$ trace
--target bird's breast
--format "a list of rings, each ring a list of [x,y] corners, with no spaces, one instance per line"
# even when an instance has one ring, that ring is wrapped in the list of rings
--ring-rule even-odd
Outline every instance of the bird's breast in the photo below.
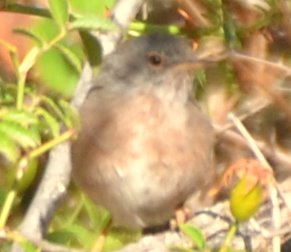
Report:
[[[84,169],[77,168],[75,175],[76,179],[87,191],[92,198],[106,207],[112,212],[115,219],[122,220],[128,212],[135,213],[140,226],[145,226],[149,222],[154,223],[164,221],[170,216],[176,207],[184,201],[194,191],[204,183],[205,171],[210,163],[212,143],[211,136],[212,130],[205,116],[193,104],[165,103],[153,96],[142,95],[126,101],[111,103],[109,108],[106,104],[99,108],[95,108],[96,117],[83,118],[83,129],[78,140],[81,145],[86,145],[80,148],[82,153],[77,154],[81,160],[76,160]]]

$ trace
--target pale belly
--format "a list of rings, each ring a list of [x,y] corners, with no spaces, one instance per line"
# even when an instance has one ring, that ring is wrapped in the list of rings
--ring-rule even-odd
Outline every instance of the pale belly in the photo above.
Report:
[[[150,226],[162,224],[174,215],[175,210],[183,205],[183,203],[195,193],[199,192],[211,179],[211,160],[213,140],[212,130],[206,118],[200,111],[194,107],[192,112],[175,111],[169,116],[160,111],[155,113],[142,111],[140,113],[130,114],[127,108],[127,113],[122,113],[122,108],[118,108],[118,114],[114,114],[107,122],[87,135],[81,134],[78,143],[87,147],[81,153],[73,150],[73,155],[78,155],[78,161],[73,172],[75,179],[96,203],[102,205],[110,211],[116,224],[133,228]],[[82,165],[85,169],[78,169]]]

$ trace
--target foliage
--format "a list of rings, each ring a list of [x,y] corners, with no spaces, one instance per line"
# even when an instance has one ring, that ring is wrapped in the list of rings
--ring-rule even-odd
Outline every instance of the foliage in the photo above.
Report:
[[[13,65],[12,82],[2,80],[0,84],[0,143],[1,169],[0,192],[1,198],[0,229],[17,224],[10,221],[9,217],[13,216],[17,217],[16,213],[26,202],[26,197],[31,197],[29,190],[34,187],[41,172],[40,168],[44,163],[47,151],[62,142],[72,138],[76,134],[78,127],[77,113],[67,100],[71,95],[81,72],[84,59],[81,43],[77,37],[77,32],[92,29],[113,29],[114,25],[100,15],[89,18],[81,15],[93,9],[88,5],[78,9],[80,3],[72,0],[72,7],[80,12],[69,12],[69,2],[62,0],[50,0],[48,12],[40,11],[36,7],[31,7],[31,12],[36,15],[50,16],[52,19],[44,19],[34,23],[29,29],[15,27],[14,31],[34,43],[22,59],[19,55],[18,48],[4,39],[0,39],[0,44],[9,52]],[[70,223],[66,225],[62,221],[62,229],[57,229],[49,234],[50,240],[56,240],[56,233],[58,242],[67,243],[75,237],[79,237],[80,244],[88,246],[88,233],[79,225]],[[27,251],[36,251],[33,245],[19,237],[19,241]],[[87,208],[86,213],[92,217],[93,212],[90,208],[89,203],[82,202],[82,207]],[[7,240],[18,240],[16,234],[11,231],[6,235]],[[13,2],[9,1],[6,7],[13,6]],[[104,10],[106,3],[102,2]],[[70,217],[79,214],[75,212]],[[99,220],[95,225],[101,225]]]

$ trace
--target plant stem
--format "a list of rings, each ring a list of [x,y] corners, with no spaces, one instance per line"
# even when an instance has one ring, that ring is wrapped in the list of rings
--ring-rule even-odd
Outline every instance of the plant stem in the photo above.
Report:
[[[45,8],[40,8],[33,6],[24,5],[15,3],[9,3],[6,6],[2,7],[2,10],[0,7],[0,11],[5,12],[16,13],[29,15],[46,18],[53,19],[49,10]],[[75,16],[72,14],[69,15],[69,20],[71,20],[71,21],[75,19]]]
[[[24,98],[25,85],[26,77],[28,72],[32,67],[35,63],[40,54],[41,53],[46,51],[53,47],[56,44],[67,35],[66,31],[65,30],[61,30],[59,34],[48,43],[45,47],[41,49],[37,47],[33,47],[27,54],[20,65],[19,64],[18,73],[18,88],[17,92],[16,109],[21,110],[23,106]]]
[[[141,33],[145,31],[145,30],[153,32],[158,31],[164,31],[168,32],[172,34],[177,34],[181,33],[181,30],[178,26],[174,25],[170,25],[164,26],[166,25],[160,25],[150,24],[142,22],[134,21],[136,22],[131,22],[129,26],[129,32],[132,31],[138,32]]]
[[[17,95],[16,106],[17,110],[21,110],[23,106],[24,98],[24,92],[25,86],[26,74],[20,74],[19,77],[17,87]]]
[[[10,190],[7,196],[2,209],[0,217],[0,229],[5,227],[9,214],[13,204],[14,200],[16,196],[16,187],[14,186],[12,190]]]
[[[53,139],[37,148],[29,153],[27,158],[30,159],[36,158],[37,157],[44,153],[55,146],[71,138],[75,133],[76,132],[72,129],[70,129],[58,137],[54,139]]]
[[[225,238],[223,246],[220,248],[219,252],[227,252],[231,245],[233,239],[238,229],[238,223],[233,223],[230,228]]]
[[[51,18],[51,14],[50,14],[49,10],[41,8],[37,8],[37,7],[23,5],[14,3],[9,3],[11,4],[7,4],[3,9],[0,10],[2,11],[14,13],[25,14],[37,16],[42,17]]]
[[[17,93],[16,108],[19,110],[21,110],[23,106],[24,99],[25,85],[26,77],[28,72],[35,63],[36,59],[37,58],[39,54],[39,50],[37,47],[33,47],[27,54],[20,65],[19,64],[18,73],[18,81],[17,86],[18,88]]]

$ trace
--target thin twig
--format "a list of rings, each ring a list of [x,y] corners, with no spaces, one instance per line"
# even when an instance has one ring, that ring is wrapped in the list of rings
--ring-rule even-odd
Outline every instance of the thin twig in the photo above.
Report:
[[[270,103],[271,102],[267,101],[262,102],[260,100],[258,105],[251,106],[254,108],[239,116],[238,117],[239,120],[242,121],[246,120],[246,119],[255,114],[256,114],[264,109],[270,105]],[[228,122],[230,123],[227,123],[221,127],[215,125],[216,130],[217,134],[220,134],[234,127],[234,123],[232,122]]]
[[[244,60],[251,61],[263,64],[280,70],[283,72],[285,72],[287,76],[291,75],[291,68],[287,66],[277,62],[274,62],[259,58],[244,54],[243,54],[236,52],[231,52],[229,55],[230,58]]]
[[[31,15],[48,18],[51,18],[51,15],[48,9],[40,8],[34,6],[30,6],[14,3],[8,3],[8,4],[2,7],[1,10],[3,12],[7,12],[23,14]]]

